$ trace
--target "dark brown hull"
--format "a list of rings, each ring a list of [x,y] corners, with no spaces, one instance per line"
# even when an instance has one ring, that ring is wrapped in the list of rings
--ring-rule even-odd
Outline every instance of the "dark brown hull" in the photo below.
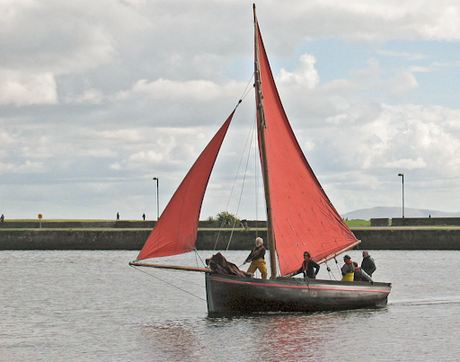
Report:
[[[208,310],[209,316],[227,316],[245,314],[276,312],[309,312],[331,310],[338,310],[379,307],[385,306],[391,289],[391,283],[346,282],[297,278],[279,278],[275,280],[267,280],[227,275],[221,275],[206,273],[206,287]]]

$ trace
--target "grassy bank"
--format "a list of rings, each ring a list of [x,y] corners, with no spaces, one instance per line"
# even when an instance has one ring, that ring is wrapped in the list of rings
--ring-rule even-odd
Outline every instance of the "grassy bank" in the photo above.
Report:
[[[42,219],[41,221],[44,226],[48,223],[58,223],[79,222],[85,223],[94,222],[115,222],[118,220],[96,219]],[[370,220],[345,220],[345,222],[349,227],[356,226],[370,226]],[[8,219],[4,221],[13,222],[25,223],[34,222],[39,222],[39,219]],[[131,222],[137,222],[143,220],[120,220],[118,221]]]

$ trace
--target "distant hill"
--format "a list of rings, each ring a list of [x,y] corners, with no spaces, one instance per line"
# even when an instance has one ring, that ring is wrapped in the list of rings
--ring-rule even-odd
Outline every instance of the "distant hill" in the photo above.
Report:
[[[401,211],[401,207],[373,207],[375,208],[361,209],[357,210],[346,213],[341,215],[344,219],[355,220],[369,220],[372,218],[394,218],[402,216]],[[434,210],[424,209],[419,209],[405,208],[405,217],[429,217],[431,214],[431,217],[460,217],[460,212],[451,213]]]

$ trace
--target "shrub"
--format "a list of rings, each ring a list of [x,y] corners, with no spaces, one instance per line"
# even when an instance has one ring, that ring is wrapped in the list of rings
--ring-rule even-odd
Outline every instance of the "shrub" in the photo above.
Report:
[[[224,211],[217,214],[216,219],[217,217],[217,222],[220,227],[229,226],[239,225],[240,221],[236,216],[226,211]]]

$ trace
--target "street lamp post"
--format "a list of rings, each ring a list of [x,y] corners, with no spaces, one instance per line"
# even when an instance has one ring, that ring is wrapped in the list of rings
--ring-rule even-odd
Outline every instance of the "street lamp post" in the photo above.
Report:
[[[404,222],[404,216],[405,218],[404,213],[404,175],[403,173],[399,173],[398,176],[402,177],[402,214],[403,224]]]
[[[154,176],[153,180],[156,181],[157,200],[156,199],[157,203],[157,222],[159,218],[159,178],[155,177]]]

